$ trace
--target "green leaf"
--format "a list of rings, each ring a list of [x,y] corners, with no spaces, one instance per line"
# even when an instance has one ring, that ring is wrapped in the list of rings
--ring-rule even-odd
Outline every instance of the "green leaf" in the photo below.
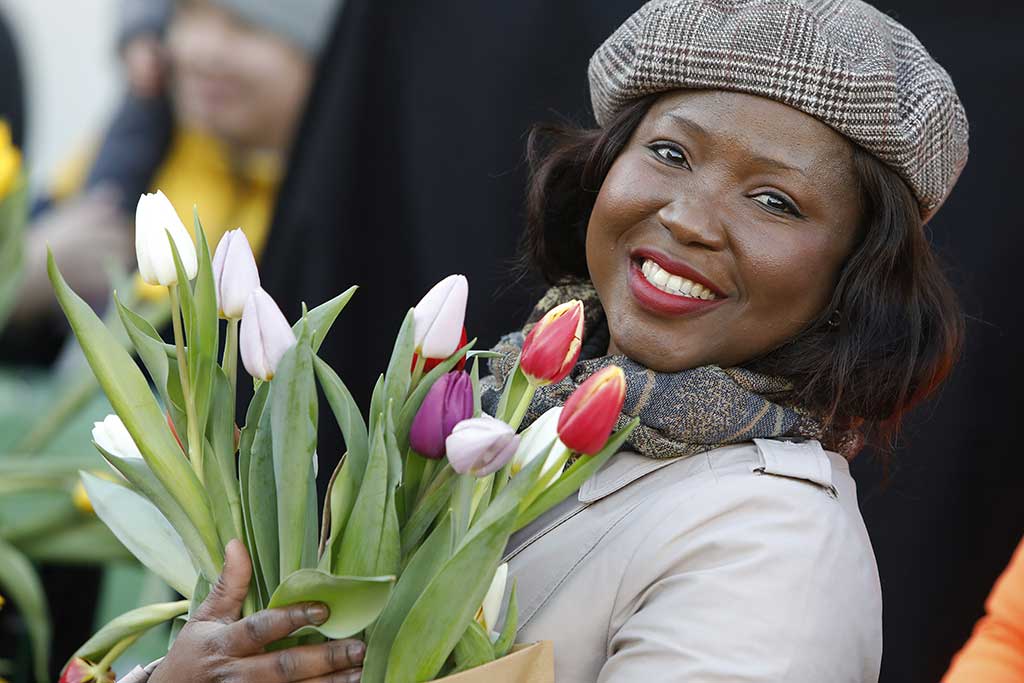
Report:
[[[446,515],[415,553],[402,573],[386,606],[374,626],[367,641],[367,648],[362,677],[363,683],[383,683],[385,676],[385,669],[394,639],[413,605],[430,582],[437,574],[452,554],[452,521],[450,515]]]
[[[462,636],[481,604],[490,585],[511,531],[514,515],[514,510],[468,538],[430,582],[412,607],[397,634],[389,655],[386,682],[391,683],[407,683],[411,681],[428,681],[434,678]]]
[[[630,434],[639,424],[639,418],[634,418],[630,423],[613,435],[602,450],[593,456],[582,456],[553,484],[542,492],[526,509],[521,511],[515,523],[515,530],[521,529],[540,516],[563,501],[579,489],[582,484],[601,468],[606,461],[620,450]],[[512,479],[513,482],[527,470],[529,466]],[[535,462],[545,460],[545,458],[536,458]]]
[[[238,537],[239,533],[235,528],[231,509],[226,493],[226,489],[229,484],[223,481],[221,471],[215,457],[210,457],[212,453],[212,447],[208,440],[204,439],[206,456],[203,461],[203,477],[205,486],[210,495],[211,506],[221,542],[224,546],[233,538]]]
[[[194,285],[192,318],[187,329],[188,349],[187,347],[191,386],[195,403],[199,434],[205,433],[213,393],[214,372],[217,367],[216,357],[219,347],[219,323],[210,249],[195,206],[193,207],[194,227],[198,269]]]
[[[473,400],[473,417],[480,417],[482,413],[481,392],[479,374],[479,358],[474,358],[470,374]]]
[[[334,566],[334,561],[340,551],[340,544],[356,498],[356,489],[352,483],[351,468],[347,452],[342,458],[332,475],[327,491],[321,534],[321,555],[318,568],[332,573]]]
[[[476,344],[476,339],[469,342],[450,357],[441,363],[424,376],[405,402],[396,421],[396,435],[400,452],[405,452],[409,446],[409,431],[416,414],[430,389],[439,378],[454,368],[461,359]]]
[[[182,539],[155,505],[144,497],[121,485],[85,472],[81,472],[81,477],[90,501],[97,515],[123,544],[140,562],[181,594],[188,595],[196,582],[197,572]]]
[[[487,634],[477,621],[472,621],[461,638],[456,645],[454,651],[457,667],[456,671],[463,671],[487,664],[495,659],[494,648]]]
[[[330,366],[318,357],[314,357],[313,362],[317,378],[325,395],[344,438],[351,470],[351,481],[356,489],[362,480],[368,457],[369,439],[366,425],[358,406],[348,389]]]
[[[264,608],[270,596],[266,589],[263,575],[262,564],[254,534],[250,494],[250,468],[252,457],[252,446],[269,393],[270,383],[264,383],[256,392],[247,410],[245,427],[241,431],[239,442],[239,459],[238,468],[243,521],[246,538],[246,545],[249,551],[253,569],[254,582],[260,608]],[[263,505],[263,501],[258,502]]]
[[[244,534],[235,445],[235,418],[236,400],[230,382],[222,369],[215,365],[212,369],[213,385],[212,402],[207,425],[208,448],[204,462],[213,461],[216,465],[233,532],[231,537],[242,539]]]
[[[28,558],[37,563],[74,565],[132,561],[133,557],[116,538],[101,520],[95,518],[87,519],[22,543],[19,548]]]
[[[79,657],[95,662],[102,658],[113,647],[126,638],[143,633],[159,625],[167,622],[187,613],[189,606],[188,600],[174,602],[151,604],[130,611],[117,617],[106,624],[90,638],[72,655],[72,659]],[[193,587],[189,586],[189,594]]]
[[[377,575],[378,557],[384,527],[388,496],[388,459],[382,425],[378,425],[372,438],[368,465],[340,545],[340,551],[334,562],[335,571],[343,575],[358,576],[368,576]]]
[[[385,400],[393,402],[397,406],[403,405],[411,383],[411,367],[414,353],[415,337],[415,330],[414,309],[410,309],[405,317],[398,334],[385,376],[385,383],[384,394]]]
[[[312,332],[312,348],[314,353],[318,352],[325,338],[338,316],[358,289],[358,286],[352,286],[341,294],[309,311],[306,317],[307,323]],[[299,337],[299,328],[301,320],[293,326],[293,330]]]
[[[518,357],[515,364],[510,373],[502,392],[495,414],[496,418],[506,422],[510,419],[517,404],[524,391],[527,391],[529,387],[529,382],[520,369]]]
[[[281,359],[271,385],[270,396],[274,473],[277,495],[280,568],[281,575],[285,576],[301,568],[306,535],[307,505],[313,455],[316,449],[318,404],[313,371],[313,355],[310,345],[310,329],[302,328],[299,340]]]
[[[153,326],[144,318],[135,313],[123,305],[115,292],[114,302],[119,316],[128,336],[140,358],[146,367],[165,405],[169,408],[171,403],[167,387],[167,381],[169,370],[169,359],[164,349],[165,345]]]
[[[272,408],[268,402],[263,411],[252,443],[248,474],[250,511],[254,545],[258,557],[264,589],[268,599],[280,582],[280,562],[277,495],[273,457],[271,416]]]
[[[154,504],[174,529],[181,539],[198,569],[210,581],[216,580],[219,570],[192,521],[144,462],[133,459],[122,458],[109,453],[94,443],[104,458],[119,472],[149,501]],[[189,592],[181,592],[187,596]]]
[[[494,644],[494,653],[496,658],[500,658],[506,656],[514,643],[515,638],[518,628],[518,613],[517,590],[515,579],[513,580],[511,588],[508,603],[505,612],[505,617],[501,631],[497,640]]]
[[[328,621],[319,626],[313,626],[302,629],[299,633],[315,631],[331,639],[340,639],[352,636],[363,630],[377,618],[387,603],[395,578],[391,576],[364,577],[335,576],[316,569],[302,569],[287,576],[271,597],[268,607],[272,608],[304,602],[321,602],[328,606],[330,613]]]
[[[48,260],[48,272],[58,300],[92,369],[116,412],[120,416],[151,469],[164,486],[191,518],[215,563],[221,565],[223,557],[206,494],[170,432],[164,417],[147,382],[133,359],[86,303],[71,290],[60,274],[51,253]]]
[[[412,552],[428,530],[430,526],[452,498],[452,491],[455,487],[456,478],[447,479],[439,486],[433,489],[431,493],[423,499],[413,512],[405,526],[401,530],[401,549],[402,555],[407,555]]]
[[[0,202],[0,230],[4,230],[0,237],[0,290],[0,331],[4,327],[21,285],[21,276],[23,268],[24,234],[28,205],[28,192],[27,185],[23,176],[15,181],[15,189]]]
[[[27,627],[32,648],[33,670],[37,683],[46,683],[49,679],[47,670],[50,650],[51,627],[46,597],[41,583],[29,560],[13,546],[0,539],[0,589],[17,607]]]

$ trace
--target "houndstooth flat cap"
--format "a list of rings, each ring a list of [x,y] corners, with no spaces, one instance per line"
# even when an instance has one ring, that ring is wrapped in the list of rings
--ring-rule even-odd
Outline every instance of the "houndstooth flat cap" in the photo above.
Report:
[[[592,101],[597,121],[603,126],[631,100],[650,94],[683,88],[731,90],[761,96],[784,103],[818,119],[861,146],[899,173],[918,198],[924,220],[931,218],[948,195],[968,158],[968,122],[949,75],[930,55],[911,32],[891,18],[860,0],[652,0],[639,9],[599,47],[590,61],[589,74]]]

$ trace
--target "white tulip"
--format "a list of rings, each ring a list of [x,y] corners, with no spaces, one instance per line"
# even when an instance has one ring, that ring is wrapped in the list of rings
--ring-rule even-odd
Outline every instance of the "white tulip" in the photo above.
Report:
[[[179,283],[168,236],[168,232],[178,251],[186,275],[190,279],[195,278],[198,268],[196,249],[191,237],[171,203],[159,189],[155,194],[143,194],[138,202],[136,214],[136,249],[139,271],[143,280],[152,285],[169,286]]]
[[[558,437],[557,426],[563,408],[558,406],[548,410],[521,434],[521,441],[511,465],[510,472],[513,477],[535,459],[542,456],[547,459],[542,467],[541,477],[555,466],[560,457],[565,452],[566,447]],[[544,447],[554,439],[554,444],[545,452]],[[558,480],[556,476],[548,485]]]
[[[491,584],[476,615],[477,622],[488,632],[495,630],[496,624],[500,611],[506,587],[508,575],[508,563],[504,563],[497,568]]]
[[[272,380],[281,359],[290,348],[295,345],[297,340],[286,318],[272,298],[261,288],[256,288],[249,296],[244,308],[241,324],[239,347],[243,365],[252,377],[265,381]]]
[[[107,453],[124,459],[145,461],[143,456],[120,417],[115,414],[110,414],[103,421],[95,422],[92,431],[92,439],[98,447]]]
[[[245,304],[250,294],[260,286],[260,277],[251,247],[244,232],[239,228],[225,233],[215,250],[212,265],[219,314],[226,319],[241,319]]]
[[[439,282],[423,297],[414,310],[415,334],[415,349],[424,359],[444,359],[452,355],[459,347],[464,324],[468,294],[468,279],[463,275],[451,275]]]

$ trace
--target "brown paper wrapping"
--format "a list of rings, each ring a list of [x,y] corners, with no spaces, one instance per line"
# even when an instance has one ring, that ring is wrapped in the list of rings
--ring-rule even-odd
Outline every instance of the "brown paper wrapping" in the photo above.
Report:
[[[554,669],[553,646],[552,641],[541,641],[529,645],[517,646],[512,653],[503,658],[474,669],[436,680],[435,683],[554,683]]]

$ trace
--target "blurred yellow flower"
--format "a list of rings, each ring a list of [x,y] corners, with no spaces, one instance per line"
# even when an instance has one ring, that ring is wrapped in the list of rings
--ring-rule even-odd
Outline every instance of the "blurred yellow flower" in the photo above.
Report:
[[[79,479],[74,488],[72,494],[72,500],[76,508],[81,512],[87,514],[93,514],[94,510],[83,483]]]
[[[0,594],[0,609],[2,609],[5,603],[5,600],[2,594]]]
[[[21,155],[18,149],[13,146],[9,127],[6,121],[0,120],[0,200],[6,197],[13,187],[19,174],[21,165]]]

